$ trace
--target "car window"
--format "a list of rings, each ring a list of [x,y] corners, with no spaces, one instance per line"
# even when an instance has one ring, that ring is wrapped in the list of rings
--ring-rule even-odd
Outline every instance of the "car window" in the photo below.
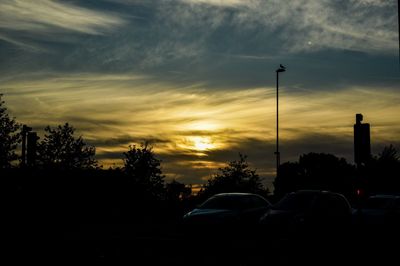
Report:
[[[342,216],[348,214],[350,211],[350,206],[346,199],[338,195],[334,194],[321,194],[315,202],[314,210],[322,214],[330,216]]]
[[[306,209],[310,207],[316,196],[316,194],[314,193],[297,193],[295,194],[287,194],[283,199],[273,206],[273,209],[284,210],[292,210],[301,211]]]
[[[394,202],[393,208],[397,210],[400,210],[400,198],[396,198]]]
[[[371,197],[367,199],[365,204],[365,208],[372,209],[383,209],[388,207],[392,199],[390,198]]]
[[[254,201],[252,196],[244,196],[242,197],[237,197],[237,205],[238,209],[246,209],[255,208],[255,206]]]
[[[350,204],[345,197],[337,195],[334,195],[335,201],[335,207],[338,212],[340,212],[340,214],[346,215],[350,213],[351,211],[351,206]]]
[[[228,195],[230,196],[216,196],[209,199],[202,204],[199,208],[202,209],[219,209],[238,210],[250,208],[254,208],[254,202],[251,197],[247,196],[234,196]]]
[[[325,214],[329,212],[330,210],[330,199],[328,195],[322,194],[320,195],[319,195],[313,203],[313,204],[312,208],[314,213],[323,214]]]
[[[257,196],[252,196],[251,199],[252,199],[253,207],[254,208],[268,207],[270,205],[269,202]]]

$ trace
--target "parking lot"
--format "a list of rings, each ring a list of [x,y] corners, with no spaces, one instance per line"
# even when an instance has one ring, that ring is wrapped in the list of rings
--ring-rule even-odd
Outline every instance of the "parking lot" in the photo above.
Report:
[[[397,258],[398,243],[395,235],[374,231],[355,230],[345,237],[335,239],[326,238],[324,234],[317,236],[298,235],[292,238],[273,238],[253,236],[242,238],[229,238],[222,239],[197,235],[185,236],[179,233],[179,227],[161,225],[145,228],[141,228],[126,224],[113,225],[86,224],[79,226],[79,231],[71,231],[64,234],[65,239],[57,252],[58,260],[72,263],[77,261],[97,264],[114,263],[120,264],[131,263],[135,264],[141,262],[147,265],[268,265],[288,265],[296,263],[305,263],[313,265],[332,265],[353,263],[357,265],[366,264],[390,265],[393,260]]]

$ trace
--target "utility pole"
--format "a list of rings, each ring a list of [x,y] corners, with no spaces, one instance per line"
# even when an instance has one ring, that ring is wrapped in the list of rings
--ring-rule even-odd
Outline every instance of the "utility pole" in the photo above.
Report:
[[[276,159],[276,176],[278,176],[278,173],[280,164],[280,160],[279,141],[279,73],[287,71],[286,70],[286,68],[282,65],[280,63],[280,67],[276,70],[276,153],[275,151]]]
[[[26,142],[28,131],[29,133],[32,129],[33,128],[26,126],[28,125],[23,125],[21,133],[22,137],[22,145],[21,162],[21,166],[26,166]]]

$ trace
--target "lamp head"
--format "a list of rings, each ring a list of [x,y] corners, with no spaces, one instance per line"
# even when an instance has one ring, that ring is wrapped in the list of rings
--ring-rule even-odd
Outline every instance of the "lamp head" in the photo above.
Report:
[[[278,73],[279,72],[285,72],[286,71],[286,67],[281,64],[280,64],[279,68],[275,71]]]

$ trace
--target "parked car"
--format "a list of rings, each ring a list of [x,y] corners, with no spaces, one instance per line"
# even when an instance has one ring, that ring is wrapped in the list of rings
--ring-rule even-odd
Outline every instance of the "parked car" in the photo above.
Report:
[[[327,234],[328,233],[341,232],[345,233],[346,230],[350,228],[351,223],[352,211],[351,207],[347,199],[341,194],[328,191],[312,190],[300,190],[300,191],[289,193],[283,197],[280,201],[273,205],[260,219],[260,224],[264,225],[266,231],[277,236],[288,236],[299,233],[310,233],[314,232]]]
[[[354,210],[353,214],[356,218],[359,226],[363,226],[384,227],[388,226],[397,225],[400,223],[400,195],[382,194],[375,194],[377,195],[372,195],[367,198],[361,208]]]
[[[227,225],[247,223],[252,223],[257,224],[260,217],[268,210],[271,205],[269,201],[260,195],[249,193],[221,193],[213,196],[197,207],[183,216],[183,220],[185,224],[208,225]]]
[[[257,227],[260,217],[270,208],[271,204],[267,199],[259,195],[250,193],[221,193],[213,196],[197,207],[183,216],[183,230],[184,234],[191,242],[194,235],[196,240],[201,239],[202,242],[208,241],[210,243],[219,243],[219,246],[230,245],[232,241],[254,239],[258,234]]]

